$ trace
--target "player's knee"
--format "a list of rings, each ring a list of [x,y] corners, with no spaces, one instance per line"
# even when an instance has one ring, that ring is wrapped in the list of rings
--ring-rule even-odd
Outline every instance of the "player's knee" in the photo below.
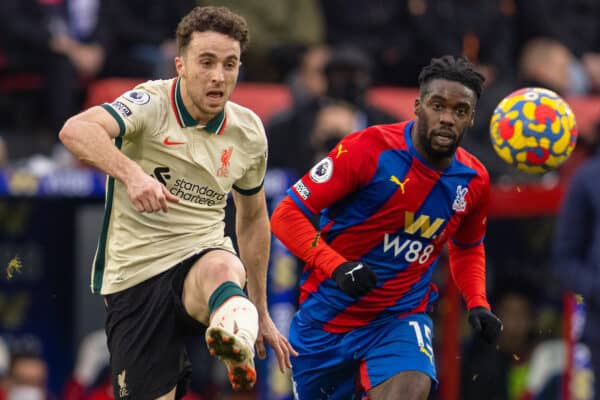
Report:
[[[245,282],[245,272],[240,262],[235,263],[228,259],[214,257],[206,262],[197,264],[189,271],[187,279],[191,280],[192,286],[199,291],[205,293],[210,293],[224,282],[231,281],[243,287]]]

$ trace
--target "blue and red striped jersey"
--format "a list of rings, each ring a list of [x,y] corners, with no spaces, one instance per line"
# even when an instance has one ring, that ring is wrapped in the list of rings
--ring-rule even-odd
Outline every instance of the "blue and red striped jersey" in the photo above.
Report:
[[[359,299],[355,299],[341,291],[322,269],[305,267],[301,278],[300,309],[301,314],[331,332],[345,332],[357,327],[381,323],[391,318],[425,310],[437,297],[437,290],[430,279],[445,243],[450,239],[458,247],[478,246],[485,236],[489,188],[489,176],[484,166],[472,155],[462,148],[457,150],[449,167],[443,170],[434,169],[416,152],[410,137],[413,120],[394,124],[373,126],[347,136],[287,192],[308,217],[320,213],[320,235],[331,247],[348,260],[359,260],[369,265],[378,277],[377,287]]]

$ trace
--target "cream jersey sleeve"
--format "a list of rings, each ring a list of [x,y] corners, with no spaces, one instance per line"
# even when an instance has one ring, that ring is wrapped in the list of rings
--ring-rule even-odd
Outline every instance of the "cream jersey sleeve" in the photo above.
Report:
[[[148,84],[140,84],[135,88],[124,93],[117,98],[111,103],[106,103],[101,106],[110,113],[116,120],[119,126],[119,137],[132,138],[143,134],[156,135],[164,129],[165,121],[164,117],[168,104],[165,104],[165,96],[160,94],[155,86]]]

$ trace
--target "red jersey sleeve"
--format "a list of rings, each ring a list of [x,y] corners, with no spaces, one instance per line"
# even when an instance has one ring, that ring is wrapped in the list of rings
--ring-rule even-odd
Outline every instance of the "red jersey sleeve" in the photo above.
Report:
[[[489,176],[485,170],[470,187],[468,200],[473,204],[472,210],[465,216],[457,230],[452,237],[449,244],[449,259],[451,274],[465,301],[468,309],[480,306],[490,309],[486,294],[485,259],[485,251],[483,243],[487,225],[487,217],[489,205],[489,195],[490,191]]]
[[[323,209],[331,205],[359,188],[361,184],[368,181],[370,173],[374,173],[376,162],[368,163],[370,153],[361,148],[366,141],[364,138],[365,130],[347,136],[343,139],[329,152],[327,156],[314,165],[307,174],[292,186],[291,193],[294,200],[300,203],[301,207],[316,215]]]
[[[325,272],[327,276],[331,276],[335,268],[347,260],[329,246],[320,236],[310,221],[289,196],[286,196],[278,205],[274,211],[271,220],[271,228],[274,235],[295,255],[306,262],[311,267],[315,267],[319,268]]]

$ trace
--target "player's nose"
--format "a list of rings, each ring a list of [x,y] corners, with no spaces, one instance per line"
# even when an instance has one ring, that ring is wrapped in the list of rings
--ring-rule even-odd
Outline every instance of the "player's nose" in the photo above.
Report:
[[[450,126],[454,125],[455,121],[455,117],[453,112],[448,109],[446,109],[439,113],[440,121],[440,123],[445,126]]]
[[[224,81],[224,68],[222,64],[219,64],[213,69],[211,79],[215,82],[220,82]]]

